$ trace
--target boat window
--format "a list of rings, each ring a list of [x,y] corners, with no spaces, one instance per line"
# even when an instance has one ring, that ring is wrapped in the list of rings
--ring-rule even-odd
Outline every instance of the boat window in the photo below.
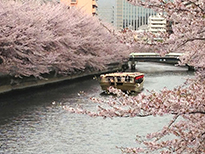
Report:
[[[107,77],[106,77],[109,83],[110,82],[114,82],[114,77],[109,76]]]
[[[140,76],[135,77],[135,83],[142,83],[143,81],[144,75],[140,75]]]
[[[120,82],[121,82],[121,77],[119,76],[117,76],[117,81]]]
[[[130,82],[131,79],[130,76],[126,76],[125,79],[125,81]]]

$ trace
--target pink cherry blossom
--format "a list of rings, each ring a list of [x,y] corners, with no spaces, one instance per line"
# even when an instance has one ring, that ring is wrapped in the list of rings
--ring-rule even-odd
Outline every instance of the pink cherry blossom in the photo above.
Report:
[[[159,92],[153,91],[148,92],[148,94],[142,93],[137,96],[130,96],[117,89],[110,87],[109,91],[117,95],[114,97],[109,97],[108,99],[90,98],[95,103],[99,105],[96,111],[89,111],[81,107],[73,108],[65,106],[64,109],[72,113],[82,114],[86,114],[93,117],[100,116],[104,118],[109,117],[135,117],[172,115],[173,117],[169,124],[163,127],[161,131],[149,134],[145,137],[141,136],[136,137],[136,147],[118,147],[125,153],[149,153],[153,152],[165,154],[175,153],[178,154],[205,154],[205,60],[205,9],[204,0],[191,0],[187,1],[181,0],[168,1],[158,0],[126,0],[134,5],[139,5],[144,7],[151,8],[158,12],[164,12],[164,17],[168,20],[173,21],[172,30],[173,34],[161,33],[162,41],[156,42],[152,33],[142,33],[146,40],[136,40],[134,31],[130,30],[122,31],[118,32],[106,24],[101,22],[96,18],[85,14],[79,10],[71,9],[61,4],[49,3],[42,4],[32,1],[25,2],[0,0],[0,71],[7,73],[13,76],[32,76],[39,77],[43,74],[53,72],[56,74],[75,74],[85,72],[107,69],[107,63],[120,61],[132,51],[142,52],[153,51],[163,54],[170,52],[181,52],[184,54],[180,58],[180,65],[188,65],[193,66],[196,70],[195,78],[187,81],[184,85],[177,87],[173,90],[163,89]],[[172,135],[170,139],[165,138]]]
[[[117,96],[108,100],[95,99],[100,106],[98,111],[88,115],[92,115],[106,117],[132,117],[136,116],[140,117],[153,115],[154,116],[173,115],[172,119],[168,125],[164,127],[161,131],[148,134],[146,138],[139,136],[136,137],[137,142],[136,147],[119,147],[123,153],[150,153],[154,152],[164,154],[169,154],[173,153],[180,154],[201,154],[205,153],[205,74],[205,26],[205,6],[203,0],[197,0],[187,1],[179,0],[173,1],[151,0],[127,0],[134,5],[139,5],[151,8],[159,12],[165,12],[164,17],[168,20],[172,20],[174,24],[172,25],[173,33],[171,34],[162,34],[163,41],[161,42],[152,41],[148,43],[145,41],[138,41],[133,38],[135,31],[125,31],[116,34],[123,44],[130,44],[132,49],[143,49],[153,47],[152,50],[163,54],[170,52],[181,52],[184,54],[180,58],[180,65],[189,65],[195,67],[196,71],[196,75],[194,79],[187,81],[184,85],[177,87],[173,90],[163,89],[159,92],[152,91],[147,94],[142,93],[137,96],[128,96],[121,91],[110,87],[109,91]],[[146,37],[151,40],[155,36],[147,32]],[[173,136],[169,139],[163,139],[167,136]],[[138,144],[144,144],[143,148]],[[105,108],[104,104],[110,106]],[[76,108],[76,112],[80,113]]]
[[[0,0],[0,63],[1,61],[0,70],[13,76],[32,76],[39,77],[43,74],[53,72],[56,74],[65,74],[65,75],[102,70],[107,69],[107,65],[112,61],[113,63],[122,61],[129,54],[128,47],[120,43],[116,37],[108,30],[109,26],[100,22],[97,18],[86,14],[80,10],[72,9],[68,9],[68,7],[57,3],[51,3],[51,2],[43,4],[37,1],[32,1],[24,2],[11,0],[7,1]]]

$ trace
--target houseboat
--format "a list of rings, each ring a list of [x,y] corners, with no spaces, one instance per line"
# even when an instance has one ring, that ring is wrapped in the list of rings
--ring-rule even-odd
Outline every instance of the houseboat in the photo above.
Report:
[[[118,72],[114,73],[104,74],[100,75],[100,85],[103,91],[107,91],[110,86],[114,87],[115,88],[123,90],[121,91],[130,92],[138,92],[142,91],[144,82],[144,74],[139,72]]]

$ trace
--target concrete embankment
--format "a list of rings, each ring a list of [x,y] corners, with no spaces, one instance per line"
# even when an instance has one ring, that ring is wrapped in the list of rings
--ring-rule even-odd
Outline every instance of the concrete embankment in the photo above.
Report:
[[[55,76],[55,75],[51,73],[52,74],[45,75],[43,79],[38,79],[33,77],[15,78],[6,74],[0,74],[0,94],[18,90],[29,88],[38,87],[43,86],[48,84],[52,84],[64,81],[69,80],[75,79],[88,76],[93,76],[98,75],[104,73],[117,71],[121,70],[121,65],[117,64],[119,65],[114,65],[106,70],[101,71],[83,72],[75,74],[73,74],[65,76],[61,75]]]

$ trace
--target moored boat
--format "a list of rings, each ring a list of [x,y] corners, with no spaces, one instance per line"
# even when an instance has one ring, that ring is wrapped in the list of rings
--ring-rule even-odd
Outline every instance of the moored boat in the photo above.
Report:
[[[123,90],[121,91],[132,92],[138,92],[142,91],[144,82],[144,74],[139,72],[115,72],[117,73],[112,73],[104,74],[100,75],[100,85],[102,89],[102,90],[107,91],[110,86],[114,87],[115,88]]]

